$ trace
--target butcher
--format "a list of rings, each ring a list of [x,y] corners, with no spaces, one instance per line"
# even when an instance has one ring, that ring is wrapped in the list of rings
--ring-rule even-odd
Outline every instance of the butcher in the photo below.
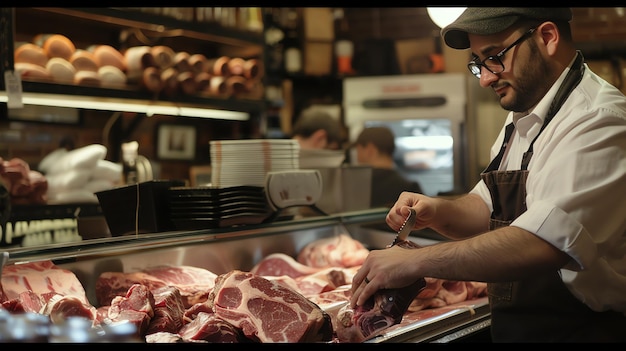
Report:
[[[387,214],[386,222],[393,229],[399,229],[411,208],[418,214],[414,230],[429,227],[452,240],[410,250],[398,246],[371,251],[352,281],[350,306],[361,306],[380,289],[401,288],[425,277],[453,280],[486,282],[491,312],[491,337],[493,342],[626,342],[626,155],[626,98],[622,92],[601,78],[588,67],[581,52],[575,48],[570,26],[572,11],[568,8],[528,8],[470,7],[441,31],[445,44],[455,49],[470,49],[469,71],[483,88],[492,89],[502,108],[509,111],[491,151],[491,162],[481,174],[481,179],[469,193],[454,199],[432,197],[404,191]]]

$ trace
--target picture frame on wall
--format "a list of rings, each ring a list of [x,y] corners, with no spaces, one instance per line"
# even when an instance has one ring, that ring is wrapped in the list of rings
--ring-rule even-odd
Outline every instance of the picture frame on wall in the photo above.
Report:
[[[158,159],[165,160],[193,160],[195,157],[197,132],[195,126],[178,124],[162,123],[157,126],[157,148],[156,153]]]

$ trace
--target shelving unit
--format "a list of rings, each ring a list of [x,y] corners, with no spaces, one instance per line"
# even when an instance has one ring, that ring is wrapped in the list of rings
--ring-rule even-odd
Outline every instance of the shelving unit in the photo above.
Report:
[[[16,43],[31,40],[35,35],[43,33],[58,33],[73,39],[77,48],[85,48],[89,45],[98,44],[107,44],[121,50],[126,46],[143,45],[132,37],[134,33],[153,41],[154,45],[167,45],[176,50],[203,54],[208,58],[224,55],[233,57],[252,58],[261,58],[263,53],[263,39],[261,33],[251,32],[222,27],[214,23],[195,23],[129,9],[111,8],[2,8],[0,14],[0,57],[2,68],[0,100],[7,101],[7,92],[5,87],[4,72],[14,69],[13,50]],[[154,107],[170,107],[174,113],[183,115],[182,109],[188,108],[199,109],[212,109],[243,112],[250,115],[263,113],[266,105],[262,98],[204,96],[206,95],[178,95],[173,97],[155,96],[150,92],[137,89],[116,89],[59,84],[31,81],[22,81],[23,98],[43,97],[54,100],[68,100],[63,106],[72,107],[72,101],[76,101],[76,108],[84,108],[82,103],[85,99],[100,102],[137,102]]]

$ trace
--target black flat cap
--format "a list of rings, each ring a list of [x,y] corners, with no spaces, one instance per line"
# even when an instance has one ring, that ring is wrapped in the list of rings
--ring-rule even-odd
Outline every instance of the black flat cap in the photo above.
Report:
[[[452,23],[442,29],[441,34],[446,44],[450,47],[456,49],[465,49],[469,48],[469,44],[468,33],[480,35],[489,35],[499,33],[507,29],[517,21],[522,18],[544,21],[570,21],[572,18],[572,12],[570,8],[529,8],[513,7],[509,8],[499,7],[469,7]]]

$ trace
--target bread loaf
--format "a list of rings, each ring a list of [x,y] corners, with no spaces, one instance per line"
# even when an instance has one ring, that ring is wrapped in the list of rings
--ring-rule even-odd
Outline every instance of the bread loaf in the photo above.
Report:
[[[43,48],[31,43],[24,43],[16,48],[14,52],[14,63],[29,63],[38,65],[46,68],[48,58]]]
[[[109,45],[94,45],[87,49],[92,52],[96,62],[99,67],[108,66],[113,66],[124,72],[126,71],[125,59],[121,52]]]
[[[15,63],[14,66],[16,72],[19,73],[21,78],[27,80],[52,81],[52,76],[46,68],[36,64],[29,63],[25,63]]]
[[[125,86],[126,82],[126,76],[124,72],[117,67],[112,65],[106,65],[98,68],[98,75],[101,80],[101,86],[109,88],[120,88]]]
[[[89,86],[101,86],[101,80],[97,72],[91,71],[77,71],[74,77],[74,84],[78,85]]]
[[[76,69],[76,71],[88,71],[97,72],[99,68],[98,64],[96,62],[95,57],[90,51],[78,49],[72,55],[69,61]]]
[[[59,34],[40,34],[35,36],[34,43],[42,47],[44,51],[49,58],[56,57],[60,57],[70,61],[71,56],[73,55],[76,50],[74,43],[70,39],[63,35]]]

